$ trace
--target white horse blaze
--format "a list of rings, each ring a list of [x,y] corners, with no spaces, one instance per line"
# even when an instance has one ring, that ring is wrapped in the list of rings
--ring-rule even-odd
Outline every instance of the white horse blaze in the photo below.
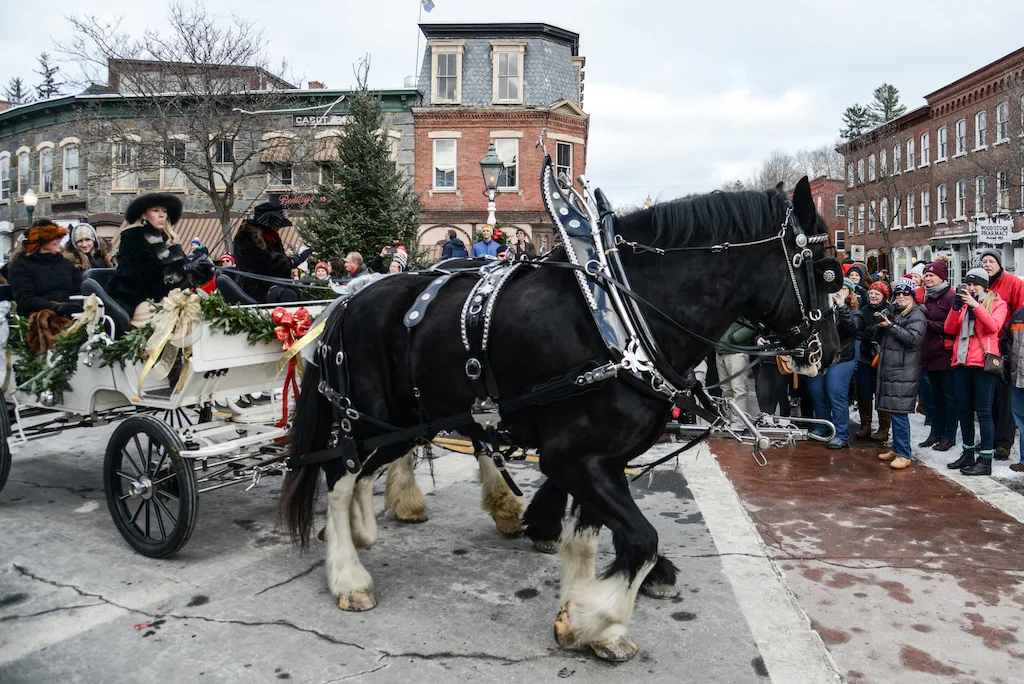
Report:
[[[568,617],[571,634],[576,644],[588,644],[595,641],[610,640],[626,635],[626,624],[631,618],[637,594],[643,581],[653,567],[653,562],[644,563],[631,583],[623,573],[599,580],[595,576],[595,562],[598,543],[598,530],[577,531],[576,519],[567,521],[559,542],[559,550],[562,561],[562,582],[561,605],[564,609],[568,604]]]
[[[336,598],[342,599],[358,593],[372,591],[372,577],[361,564],[352,539],[350,512],[356,480],[356,475],[347,473],[336,484],[328,495],[326,570],[329,588]]]

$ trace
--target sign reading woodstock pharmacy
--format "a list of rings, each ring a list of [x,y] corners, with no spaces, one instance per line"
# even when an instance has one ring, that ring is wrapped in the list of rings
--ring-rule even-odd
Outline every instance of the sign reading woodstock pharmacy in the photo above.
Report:
[[[1012,242],[1013,222],[1012,218],[984,218],[973,221],[974,229],[979,243],[998,244]]]
[[[292,126],[341,126],[346,124],[349,120],[348,116],[333,114],[327,115],[293,115]]]

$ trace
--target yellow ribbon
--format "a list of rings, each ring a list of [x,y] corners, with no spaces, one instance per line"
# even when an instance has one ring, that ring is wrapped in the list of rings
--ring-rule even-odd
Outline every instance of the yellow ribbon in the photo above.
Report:
[[[288,364],[291,359],[301,352],[303,348],[318,338],[323,331],[326,325],[326,319],[312,328],[301,338],[295,342],[291,348],[284,353],[279,361],[279,371],[283,370]],[[299,368],[301,373],[301,357],[300,359]]]
[[[73,321],[69,327],[61,334],[67,336],[84,327],[95,325],[99,319],[99,314],[100,300],[95,294],[91,294],[83,301],[83,311],[72,315]]]
[[[184,293],[179,289],[174,289],[161,301],[151,323],[155,331],[146,342],[145,351],[148,358],[140,374],[138,390],[141,395],[144,381],[150,372],[154,372],[159,380],[168,376],[176,358],[179,349],[188,348],[203,330],[199,325],[202,312],[199,295]]]

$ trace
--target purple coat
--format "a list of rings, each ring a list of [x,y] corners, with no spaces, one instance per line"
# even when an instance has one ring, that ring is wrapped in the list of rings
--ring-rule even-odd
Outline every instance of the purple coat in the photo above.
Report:
[[[937,296],[926,295],[924,302],[927,326],[925,335],[921,350],[923,371],[942,371],[951,369],[953,336],[944,333],[944,324],[956,296],[955,291],[948,285],[946,290],[941,294]]]

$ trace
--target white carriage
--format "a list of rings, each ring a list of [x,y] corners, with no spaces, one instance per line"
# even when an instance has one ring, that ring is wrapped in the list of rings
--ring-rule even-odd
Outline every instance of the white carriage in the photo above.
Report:
[[[67,430],[120,422],[108,442],[104,462],[103,483],[110,513],[120,534],[137,552],[150,557],[167,557],[183,547],[195,526],[198,494],[237,484],[256,485],[264,474],[283,472],[286,455],[280,443],[287,433],[281,389],[287,373],[282,366],[283,351],[281,341],[250,343],[245,333],[223,334],[209,320],[197,321],[185,353],[178,356],[180,366],[167,377],[147,372],[143,360],[104,366],[95,353],[96,345],[111,342],[113,327],[100,302],[97,321],[78,355],[78,367],[58,401],[51,393],[25,390],[25,377],[13,377],[18,355],[10,354],[0,405],[0,490],[8,478],[13,454],[33,440]],[[303,306],[313,318],[328,304],[322,301],[291,304],[286,308],[291,313]],[[250,305],[245,308],[269,311],[273,308]],[[261,393],[264,400],[251,399]]]

